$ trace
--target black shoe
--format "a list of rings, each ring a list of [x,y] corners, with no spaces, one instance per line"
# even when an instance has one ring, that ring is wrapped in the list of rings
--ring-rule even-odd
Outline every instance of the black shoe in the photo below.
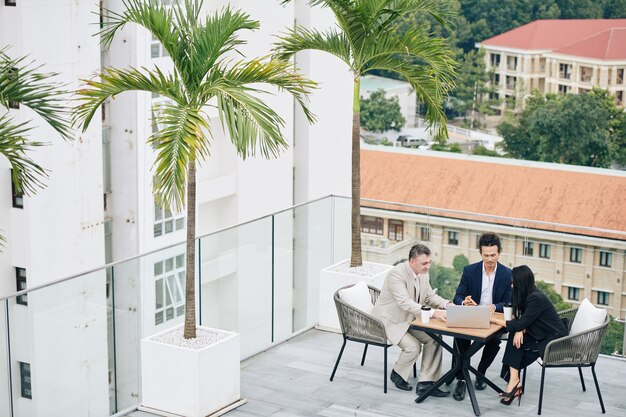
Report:
[[[477,379],[475,382],[475,389],[480,391],[485,390],[485,389],[487,386],[487,384],[482,380]]]
[[[390,377],[391,380],[395,385],[398,389],[406,391],[412,391],[412,386],[405,381],[400,375],[395,372],[395,370],[392,370]]]
[[[434,382],[420,382],[417,384],[416,391],[419,397],[434,385]],[[437,389],[431,392],[430,395],[436,397],[445,397],[449,395],[451,393],[448,391],[444,391],[438,388]]]
[[[453,398],[458,401],[462,401],[465,397],[466,391],[466,384],[465,380],[458,380],[455,388],[453,394]]]

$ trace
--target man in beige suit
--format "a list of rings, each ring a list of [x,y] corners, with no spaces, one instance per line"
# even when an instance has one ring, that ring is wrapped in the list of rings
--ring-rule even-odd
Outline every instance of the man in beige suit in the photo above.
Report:
[[[409,330],[410,322],[421,316],[421,308],[423,304],[434,309],[431,317],[440,318],[446,317],[445,306],[451,302],[437,295],[430,286],[428,271],[431,264],[431,250],[424,245],[416,244],[409,250],[409,260],[395,266],[387,275],[383,287],[371,313],[375,317],[383,322],[389,340],[401,348],[401,352],[389,379],[400,389],[409,391],[413,389],[407,382],[413,366],[423,349],[421,368],[416,389],[418,395],[431,387],[440,376],[442,355],[441,346],[423,331]],[[437,389],[431,395],[442,397],[449,395],[448,391]]]

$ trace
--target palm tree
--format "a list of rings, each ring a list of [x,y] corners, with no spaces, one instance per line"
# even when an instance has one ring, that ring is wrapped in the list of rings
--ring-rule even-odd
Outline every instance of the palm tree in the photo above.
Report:
[[[174,70],[168,74],[156,67],[152,69],[106,69],[98,79],[86,81],[87,87],[78,92],[80,104],[75,113],[77,123],[85,130],[98,107],[107,99],[128,91],[143,91],[161,95],[172,101],[155,109],[155,123],[162,128],[147,139],[157,150],[153,190],[157,204],[179,210],[186,206],[187,219],[185,319],[184,338],[196,338],[195,300],[196,164],[207,157],[213,135],[208,114],[204,110],[207,106],[216,108],[222,124],[226,128],[239,155],[244,158],[260,151],[263,157],[276,156],[287,145],[280,130],[284,123],[283,119],[257,96],[268,92],[255,85],[262,83],[291,93],[302,107],[310,122],[314,118],[305,105],[306,96],[316,84],[299,76],[287,62],[265,58],[235,61],[234,57],[241,55],[237,48],[245,42],[238,38],[239,31],[259,29],[259,23],[253,20],[245,13],[227,8],[201,18],[202,0],[188,0],[169,8],[152,1],[124,0],[125,11],[121,13],[108,10],[104,28],[100,33],[103,44],[109,45],[117,32],[127,24],[134,23],[146,28],[161,44],[172,59]]]
[[[439,0],[308,0],[311,6],[319,5],[330,8],[336,18],[336,28],[321,31],[299,27],[290,30],[280,39],[275,48],[276,56],[282,59],[289,59],[297,52],[310,49],[330,53],[345,62],[353,76],[352,160],[351,257],[350,267],[362,266],[360,227],[360,78],[373,70],[386,70],[396,74],[410,83],[418,99],[424,103],[427,110],[426,119],[432,124],[438,124],[440,135],[447,136],[443,106],[443,101],[448,91],[454,86],[455,64],[452,51],[443,39],[433,36],[423,28],[416,27],[401,34],[395,31],[395,25],[405,13],[421,11],[430,14],[445,27],[452,14],[446,3]]]
[[[64,105],[65,93],[60,84],[49,81],[58,74],[39,72],[40,66],[35,66],[33,62],[27,62],[25,57],[14,59],[10,58],[6,52],[7,48],[1,48],[0,56],[0,154],[4,155],[11,165],[13,186],[16,194],[33,194],[44,185],[44,180],[47,176],[46,170],[29,157],[27,153],[46,143],[32,140],[28,136],[34,125],[29,121],[17,122],[10,114],[9,109],[24,106],[29,108],[60,134],[64,139],[72,139],[72,133],[68,119],[69,111]],[[0,242],[4,241],[4,237],[0,235]]]

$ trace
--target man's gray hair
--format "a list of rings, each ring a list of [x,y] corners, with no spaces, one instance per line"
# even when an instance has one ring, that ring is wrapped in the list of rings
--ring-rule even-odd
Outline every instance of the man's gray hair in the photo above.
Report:
[[[411,248],[409,252],[409,260],[417,257],[420,255],[431,255],[431,250],[426,246],[422,244],[416,244],[411,247]]]

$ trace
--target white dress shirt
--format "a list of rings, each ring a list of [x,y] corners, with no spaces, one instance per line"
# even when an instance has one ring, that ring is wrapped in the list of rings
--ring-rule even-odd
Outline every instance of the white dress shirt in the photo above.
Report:
[[[481,292],[480,305],[489,305],[493,304],[492,300],[493,292],[493,288],[497,267],[497,262],[491,275],[486,272],[484,263],[483,261],[482,270],[482,283]]]

